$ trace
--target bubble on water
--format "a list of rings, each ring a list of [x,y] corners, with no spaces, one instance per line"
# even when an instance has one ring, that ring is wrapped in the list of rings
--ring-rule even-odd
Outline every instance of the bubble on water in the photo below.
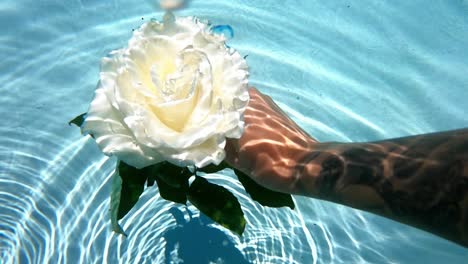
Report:
[[[231,26],[227,25],[217,25],[212,27],[211,28],[211,32],[218,35],[223,35],[226,39],[230,39],[234,37],[234,32]]]

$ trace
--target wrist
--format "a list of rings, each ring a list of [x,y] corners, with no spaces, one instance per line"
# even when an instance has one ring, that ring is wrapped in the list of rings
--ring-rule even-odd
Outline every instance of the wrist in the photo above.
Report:
[[[323,143],[314,142],[316,143],[311,144],[298,163],[296,172],[297,174],[297,193],[301,195],[313,197],[328,200],[332,200],[336,189],[336,184],[338,180],[342,175],[344,171],[344,164],[339,155],[340,149],[343,148],[342,143],[331,142]]]
[[[318,144],[309,154],[309,161],[305,160],[304,173],[301,181],[304,187],[303,191],[303,195],[330,201],[355,208],[374,212],[380,214],[384,214],[378,210],[384,209],[384,201],[377,192],[375,184],[383,175],[381,171],[375,168],[379,163],[376,163],[372,160],[381,153],[372,145],[364,143],[338,143],[332,142]]]

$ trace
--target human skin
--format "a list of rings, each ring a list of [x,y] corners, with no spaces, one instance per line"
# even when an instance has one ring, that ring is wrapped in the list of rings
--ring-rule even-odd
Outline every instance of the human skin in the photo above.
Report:
[[[377,214],[430,232],[464,246],[468,248],[468,129],[450,131],[370,142],[343,143],[333,142],[320,143],[295,124],[271,99],[254,88],[250,88],[250,103],[245,112],[245,129],[241,139],[229,139],[226,146],[226,161],[232,166],[240,170],[264,187],[281,192],[306,196],[330,201]]]

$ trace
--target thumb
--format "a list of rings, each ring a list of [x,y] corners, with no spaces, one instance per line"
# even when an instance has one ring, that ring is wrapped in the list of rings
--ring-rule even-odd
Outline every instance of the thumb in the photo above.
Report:
[[[239,141],[238,139],[234,139],[228,138],[226,141],[225,149],[226,153],[225,161],[231,166],[236,168],[238,167],[239,159]]]

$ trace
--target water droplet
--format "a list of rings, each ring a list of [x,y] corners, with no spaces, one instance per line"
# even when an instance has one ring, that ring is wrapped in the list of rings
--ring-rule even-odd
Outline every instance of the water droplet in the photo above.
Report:
[[[171,10],[179,8],[184,4],[184,0],[160,0],[160,7],[165,10]]]
[[[218,35],[222,35],[227,39],[233,38],[234,36],[234,32],[231,26],[227,25],[216,25],[211,28],[211,32]]]
[[[172,12],[168,11],[168,13],[167,11],[163,17],[164,24],[168,25],[174,23],[176,19],[175,18],[175,17]]]

